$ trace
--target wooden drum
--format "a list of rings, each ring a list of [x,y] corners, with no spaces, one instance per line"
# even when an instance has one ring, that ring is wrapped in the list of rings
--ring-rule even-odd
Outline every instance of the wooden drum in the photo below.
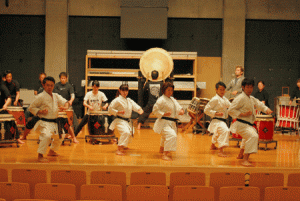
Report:
[[[12,114],[15,119],[16,123],[18,127],[25,127],[25,116],[23,108],[18,106],[9,106],[8,105],[7,110],[10,114]]]
[[[68,117],[66,112],[64,111],[60,111],[62,112],[58,112],[58,130],[60,135],[63,134],[69,133],[68,132],[70,125],[68,121]]]
[[[0,114],[0,125],[1,133],[0,131],[1,136],[0,137],[0,141],[9,140],[13,140],[15,137],[17,131],[17,127],[16,125],[14,116],[11,114]]]
[[[103,135],[107,136],[109,135],[113,135],[114,133],[113,131],[109,129],[109,127],[113,120],[112,116],[107,112],[109,111],[89,111],[88,129],[91,136],[92,135]]]
[[[256,115],[256,120],[255,122],[257,129],[259,137],[259,140],[267,141],[271,141],[273,140],[274,128],[274,121],[275,121],[272,115]]]

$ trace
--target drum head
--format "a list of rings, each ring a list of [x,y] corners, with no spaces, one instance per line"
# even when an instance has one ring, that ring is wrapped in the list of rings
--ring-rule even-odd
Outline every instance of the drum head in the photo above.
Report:
[[[141,56],[140,63],[139,62],[141,73],[142,71],[143,76],[152,81],[153,81],[151,75],[151,74],[153,70],[157,70],[159,73],[158,79],[154,80],[155,81],[160,81],[165,79],[170,76],[171,72],[173,71],[173,67],[174,65],[173,60],[169,53],[165,50],[161,48],[152,48],[148,50]]]
[[[272,118],[272,115],[256,115],[256,118]]]

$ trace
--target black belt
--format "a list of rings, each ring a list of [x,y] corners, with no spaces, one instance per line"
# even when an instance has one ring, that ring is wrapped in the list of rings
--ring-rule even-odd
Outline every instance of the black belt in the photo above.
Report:
[[[241,119],[237,119],[238,122],[239,120],[239,122],[247,124],[251,126],[254,126],[256,124],[253,124],[247,121]]]
[[[177,124],[179,120],[179,119],[167,117],[163,117],[160,119],[163,119],[176,122]]]
[[[56,119],[51,119],[41,118],[40,120],[47,122],[50,122],[59,124],[59,119],[58,118]],[[63,131],[62,133],[62,128],[59,128],[58,131],[59,139],[63,138],[62,137]]]
[[[123,117],[117,116],[117,118],[130,122],[130,119],[129,118],[125,118]]]
[[[57,123],[57,119],[51,119],[41,118],[42,121],[50,122],[55,123]]]
[[[226,119],[214,117],[213,119],[216,119],[224,122],[227,123],[226,120]]]

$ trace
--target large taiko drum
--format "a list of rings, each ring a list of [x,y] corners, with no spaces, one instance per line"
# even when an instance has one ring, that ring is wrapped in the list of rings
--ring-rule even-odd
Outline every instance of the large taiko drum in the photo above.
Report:
[[[64,111],[60,112],[58,114],[58,130],[60,135],[63,134],[67,134],[70,126],[68,119],[67,113]]]
[[[112,116],[107,112],[109,111],[89,111],[88,128],[90,135],[102,135],[109,136],[114,134],[114,132],[113,131],[109,129],[109,127],[113,120]]]
[[[272,115],[256,115],[256,120],[255,122],[257,129],[259,137],[259,140],[267,141],[271,141],[273,140],[274,128],[274,121],[275,121]]]
[[[232,133],[232,138],[237,139],[242,139],[242,138],[239,134],[235,133]],[[233,119],[232,122],[232,124],[236,122],[236,119]]]
[[[16,127],[15,119],[12,114],[0,114],[0,132],[1,136],[0,137],[0,141],[9,140],[13,140],[15,138],[17,130],[17,125]]]
[[[18,106],[9,106],[8,105],[7,110],[10,114],[12,114],[15,119],[16,123],[18,127],[25,127],[25,116],[23,108]]]

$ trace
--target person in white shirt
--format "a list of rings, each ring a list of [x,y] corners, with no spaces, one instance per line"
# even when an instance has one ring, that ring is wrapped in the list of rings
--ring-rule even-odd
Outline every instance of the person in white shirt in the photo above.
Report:
[[[219,151],[218,155],[221,157],[227,157],[227,156],[224,152],[224,148],[229,146],[229,137],[230,131],[226,123],[226,120],[228,116],[228,111],[227,111],[231,104],[228,99],[224,96],[226,92],[225,89],[226,89],[226,85],[222,82],[218,82],[216,85],[216,92],[217,94],[210,100],[206,106],[205,105],[204,113],[208,115],[212,118],[212,120],[208,128],[209,133],[213,133],[212,140],[211,150],[215,150],[218,149],[215,144],[218,143],[219,147]]]
[[[59,137],[57,121],[58,113],[59,110],[65,110],[69,108],[69,103],[63,97],[56,93],[52,93],[55,85],[55,81],[53,77],[46,77],[43,82],[44,91],[35,97],[37,98],[33,102],[29,107],[29,111],[34,115],[40,116],[40,119],[34,127],[40,127],[40,135],[39,137],[40,141],[38,151],[38,162],[48,162],[48,159],[44,158],[43,156],[46,152],[49,145],[51,142],[50,151],[48,152],[48,156],[59,156],[57,152],[64,138],[64,134],[60,137]]]
[[[99,91],[100,84],[99,81],[93,81],[92,84],[92,91],[87,92],[87,93],[84,98],[83,106],[87,107],[88,109],[87,113],[83,118],[78,126],[75,131],[75,135],[76,137],[81,130],[82,130],[83,126],[87,124],[88,122],[89,112],[91,111],[95,111],[106,110],[108,106],[107,100],[108,100],[106,96],[103,92]],[[102,103],[105,103],[103,107],[102,104]]]
[[[134,111],[141,115],[143,112],[142,108],[130,98],[126,98],[129,92],[129,88],[127,84],[123,84],[119,87],[116,98],[112,101],[108,109],[108,112],[116,117],[109,127],[109,129],[113,130],[116,128],[120,135],[120,137],[118,141],[118,149],[116,152],[117,155],[125,155],[125,151],[126,149],[127,151],[129,142],[134,132],[134,130],[131,122],[131,125],[129,124],[132,111]]]
[[[230,127],[231,133],[236,133],[242,136],[242,141],[239,154],[237,158],[239,159],[243,159],[242,165],[248,167],[254,165],[248,161],[251,153],[257,153],[258,149],[258,135],[257,130],[253,127],[256,116],[256,110],[262,111],[267,114],[271,114],[273,112],[263,103],[257,99],[250,95],[253,91],[254,84],[254,80],[252,79],[245,78],[242,83],[242,87],[243,91],[240,95],[235,98],[228,110],[229,115],[234,119],[238,119]]]
[[[169,82],[165,82],[161,89],[163,95],[159,97],[154,106],[153,111],[154,115],[158,118],[155,122],[153,129],[155,133],[161,134],[160,153],[162,153],[162,160],[172,161],[172,159],[169,155],[171,151],[176,151],[177,137],[177,120],[178,115],[183,115],[184,111],[178,102],[172,97],[174,90],[174,85]]]

